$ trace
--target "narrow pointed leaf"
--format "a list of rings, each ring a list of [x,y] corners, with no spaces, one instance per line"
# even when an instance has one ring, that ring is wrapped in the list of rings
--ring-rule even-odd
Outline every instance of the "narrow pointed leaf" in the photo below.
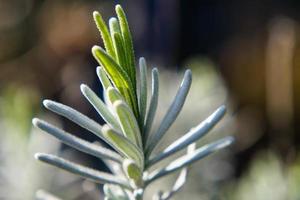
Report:
[[[119,22],[122,35],[124,43],[124,47],[126,55],[126,57],[128,65],[127,69],[129,70],[129,73],[135,88],[136,81],[136,77],[135,60],[134,52],[133,47],[132,39],[128,24],[126,16],[124,11],[120,5],[117,5],[116,7],[116,11]]]
[[[188,167],[186,167],[181,170],[179,175],[176,180],[171,190],[172,191],[164,192],[161,196],[161,200],[168,200],[172,198],[184,185],[186,182],[187,177],[188,173]],[[195,151],[196,147],[196,143],[192,143],[194,144],[190,144],[187,149],[187,154],[189,154]]]
[[[60,115],[65,117],[70,120],[82,127],[90,131],[102,139],[105,140],[101,131],[102,126],[98,124],[98,123],[91,119],[74,109],[68,106],[49,100],[44,100],[43,103],[46,108]]]
[[[147,105],[147,67],[145,59],[143,57],[139,59],[140,75],[140,85],[139,102],[140,120],[140,127],[143,128],[144,124],[145,116]]]
[[[133,89],[131,81],[126,71],[119,66],[112,57],[107,54],[100,46],[93,46],[92,51],[93,54],[96,60],[103,66],[105,70],[108,74],[110,78],[114,83],[116,87],[124,87],[131,89]],[[125,83],[125,85],[123,86],[120,84]]]
[[[86,98],[93,106],[103,119],[104,120],[113,127],[117,130],[120,130],[120,127],[117,121],[111,112],[108,108],[106,104],[86,85],[82,84],[80,87],[81,91]]]
[[[177,93],[172,103],[162,121],[158,129],[154,135],[150,139],[149,143],[147,144],[146,153],[147,156],[151,156],[150,155],[152,151],[155,147],[162,139],[162,138],[175,120],[180,112],[182,108],[189,90],[191,85],[192,79],[192,75],[190,70],[186,70],[183,80]]]
[[[149,174],[148,178],[147,179],[146,184],[148,184],[159,178],[163,177],[171,173],[191,164],[201,159],[218,150],[226,147],[230,145],[234,141],[233,137],[229,136],[214,142],[206,145],[198,149],[193,152],[180,157],[172,162],[162,169],[156,170]]]
[[[148,166],[150,166],[169,156],[186,147],[190,144],[198,140],[206,134],[221,120],[224,115],[226,111],[226,110],[225,106],[221,106],[205,120],[197,126],[193,128],[187,133],[167,147],[163,152],[149,161]]]
[[[112,39],[109,33],[109,31],[106,24],[105,23],[102,17],[99,12],[95,11],[93,13],[94,20],[100,33],[103,40],[104,45],[106,50],[107,50],[108,54],[112,56],[113,57],[115,57],[115,53],[114,51]]]
[[[116,59],[119,65],[128,73],[129,71],[126,60],[126,54],[124,46],[124,42],[122,37],[121,32],[118,21],[117,19],[113,17],[109,20],[110,32],[112,39],[116,55]]]
[[[110,87],[111,86],[112,88],[112,85],[108,77],[107,76],[106,72],[103,67],[99,66],[98,68],[97,66],[96,72],[101,83],[105,91],[108,87]]]
[[[149,135],[155,115],[157,109],[159,92],[159,74],[157,68],[153,68],[155,69],[152,69],[152,83],[151,96],[150,103],[146,117],[144,129],[143,141],[144,145],[148,139]]]
[[[119,33],[115,33],[112,35],[113,39],[114,47],[116,51],[116,55],[118,64],[125,70],[129,70],[126,67],[126,56],[124,47],[121,35]]]
[[[137,103],[136,90],[133,84],[126,71],[123,70],[102,48],[98,46],[94,46],[92,49],[92,52],[96,60],[102,65],[112,81],[117,88],[124,97],[129,105],[131,106],[134,111],[135,114],[138,118],[138,110]]]
[[[171,191],[163,193],[161,196],[161,200],[167,200],[171,199],[174,195],[176,193],[182,188],[186,181],[187,176],[188,172],[187,168],[183,168],[185,169],[182,169],[178,177],[175,182],[173,187]]]
[[[35,126],[48,133],[55,137],[65,144],[70,146],[78,150],[102,159],[107,159],[120,163],[123,161],[122,157],[118,154],[108,149],[98,145],[88,142],[73,135],[65,131],[42,120],[34,118],[33,123]]]
[[[141,169],[143,169],[144,161],[143,152],[141,152],[139,148],[133,143],[125,137],[120,134],[116,132],[107,125],[104,125],[102,129],[102,131],[105,136],[110,142],[115,150],[119,152],[121,154],[135,161]]]
[[[126,188],[130,189],[130,187],[126,181],[110,174],[103,172],[98,171],[81,165],[74,163],[54,155],[46,154],[42,153],[39,153],[35,154],[36,159],[49,164],[65,170],[67,171],[83,177],[91,180],[98,183],[105,184],[107,183],[119,185]]]
[[[123,133],[124,133],[125,137],[129,139],[132,143],[136,144],[138,147],[142,148],[141,134],[139,128],[137,121],[134,115],[130,109],[123,101],[119,100],[118,100],[114,102],[113,107],[117,115],[117,117]]]

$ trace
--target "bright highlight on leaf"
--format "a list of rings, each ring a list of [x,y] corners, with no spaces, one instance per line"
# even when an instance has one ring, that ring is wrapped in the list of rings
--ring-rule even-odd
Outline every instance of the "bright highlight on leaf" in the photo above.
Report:
[[[196,142],[206,135],[222,118],[225,114],[225,106],[221,106],[206,119],[173,142],[157,155],[152,155],[153,151],[163,138],[178,116],[183,106],[191,86],[192,74],[191,70],[186,70],[181,84],[167,112],[163,117],[157,129],[153,131],[152,128],[159,101],[159,85],[159,74],[157,69],[153,68],[151,72],[151,93],[148,95],[148,77],[147,73],[148,67],[144,58],[140,58],[138,64],[139,70],[138,77],[136,77],[136,63],[131,35],[125,13],[121,6],[116,5],[116,17],[109,18],[109,25],[106,24],[99,12],[95,11],[93,14],[94,20],[103,40],[104,48],[94,45],[92,52],[99,65],[96,70],[97,75],[103,87],[104,100],[98,97],[96,93],[85,84],[80,84],[80,89],[83,95],[105,122],[105,124],[101,125],[73,108],[50,100],[43,100],[44,106],[49,110],[68,119],[99,137],[101,141],[109,145],[112,149],[86,141],[51,124],[35,117],[32,122],[36,127],[60,140],[65,144],[78,150],[103,160],[112,173],[101,172],[75,163],[54,155],[40,153],[35,155],[36,159],[104,185],[105,200],[142,200],[144,192],[149,184],[176,171],[180,172],[172,188],[168,191],[158,193],[155,197],[160,200],[169,200],[184,186],[188,175],[188,167],[195,162],[231,144],[235,140],[229,136],[196,149]],[[155,167],[155,164],[176,153],[176,152],[187,150],[185,154],[171,161],[162,167]],[[47,193],[39,194],[40,198],[47,198]]]

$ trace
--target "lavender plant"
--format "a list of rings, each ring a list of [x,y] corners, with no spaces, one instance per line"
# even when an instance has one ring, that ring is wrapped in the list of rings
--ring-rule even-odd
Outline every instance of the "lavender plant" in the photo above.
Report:
[[[67,145],[103,160],[111,170],[111,173],[101,172],[64,159],[54,155],[39,153],[35,155],[37,159],[83,177],[104,185],[105,200],[135,200],[143,199],[143,194],[147,187],[155,181],[175,172],[180,171],[178,178],[170,191],[159,191],[154,195],[153,199],[165,200],[169,199],[183,187],[188,173],[188,166],[218,150],[228,146],[233,142],[233,138],[229,136],[198,148],[196,148],[195,142],[208,133],[221,119],[225,113],[225,107],[221,106],[205,120],[179,138],[158,154],[153,154],[153,152],[177,117],[183,106],[192,82],[192,74],[190,70],[186,70],[181,84],[174,99],[156,131],[151,129],[158,104],[159,88],[159,73],[157,68],[152,69],[151,78],[151,95],[147,91],[148,86],[147,77],[147,64],[144,58],[139,58],[139,75],[137,80],[135,59],[131,35],[125,14],[121,6],[117,4],[116,9],[117,18],[113,17],[109,19],[109,27],[98,12],[93,13],[94,19],[102,37],[105,49],[99,46],[94,46],[91,51],[100,65],[96,71],[104,90],[104,101],[99,98],[88,86],[83,84],[80,86],[81,92],[107,124],[101,125],[71,107],[49,100],[43,100],[44,106],[51,111],[70,120],[93,133],[110,146],[114,150],[84,140],[40,119],[33,119],[33,124],[47,133],[57,138]],[[185,154],[173,160],[163,167],[155,167],[157,164],[176,153],[185,150]]]

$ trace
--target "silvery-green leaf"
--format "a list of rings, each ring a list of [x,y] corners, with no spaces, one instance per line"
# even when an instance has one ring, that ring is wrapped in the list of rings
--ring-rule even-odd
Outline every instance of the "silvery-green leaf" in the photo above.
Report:
[[[161,193],[160,198],[162,200],[168,200],[172,198],[184,185],[186,182],[187,177],[188,173],[188,167],[186,167],[181,170],[179,175],[175,181],[175,182],[171,190],[167,192]],[[196,147],[196,143],[192,143],[194,144],[190,144],[187,149],[187,154],[189,154],[195,151]]]
[[[145,117],[147,105],[147,68],[146,61],[142,56],[139,61],[140,75],[140,82],[139,99],[139,104],[140,118],[140,122],[141,126],[139,127],[143,128],[144,124]]]
[[[117,89],[113,87],[108,87],[105,93],[106,101],[107,105],[108,105],[110,110],[116,115],[115,112],[114,108],[113,107],[113,103],[118,100],[120,100],[124,102],[126,104],[127,104],[124,99],[123,97]],[[116,117],[116,120],[118,121],[118,125],[119,123],[118,118]],[[121,131],[121,128],[120,129]]]
[[[159,74],[157,68],[153,68],[155,69],[152,69],[152,84],[151,95],[150,104],[147,112],[144,129],[143,141],[144,145],[148,139],[149,135],[152,125],[155,115],[157,109],[159,92]]]
[[[174,185],[171,191],[167,192],[163,194],[161,199],[163,200],[167,200],[171,199],[172,196],[182,188],[186,181],[188,171],[187,168],[184,168],[180,173],[174,184]]]
[[[38,190],[36,193],[35,198],[37,200],[62,200],[62,199],[46,191],[42,190]]]
[[[46,108],[60,115],[65,117],[70,120],[82,127],[90,131],[102,139],[105,140],[105,139],[102,134],[101,129],[102,127],[98,123],[79,112],[72,108],[68,106],[49,100],[44,100],[43,103]]]
[[[138,147],[142,148],[141,134],[139,128],[138,124],[134,115],[130,109],[123,101],[119,100],[118,100],[113,103],[113,107],[115,111],[120,125],[123,133],[125,136],[127,138],[133,143],[137,145]]]
[[[180,150],[181,150],[186,147],[190,144],[196,141],[202,137],[206,134],[221,120],[224,115],[226,111],[226,110],[225,106],[221,106],[213,113],[210,116],[197,126],[193,128],[187,133],[178,139],[170,145],[161,153],[157,156],[152,159],[150,159],[149,163],[146,165],[150,166],[171,155]]]
[[[103,67],[99,66],[98,68],[97,66],[96,72],[100,81],[101,81],[101,83],[105,91],[108,87],[111,87],[109,86],[113,87],[108,77],[107,76],[106,72]]]
[[[131,79],[131,80],[134,84],[134,88],[136,89],[135,85],[136,83],[136,78],[135,59],[133,47],[132,39],[128,24],[126,16],[124,11],[120,5],[117,5],[115,8],[119,22],[122,36],[124,43],[124,47],[126,55],[127,65],[128,73]]]
[[[122,135],[116,132],[111,128],[107,125],[104,125],[102,129],[102,131],[107,140],[109,140],[115,150],[119,152],[121,154],[135,161],[142,170],[144,165],[144,160],[143,153],[137,146],[125,137]]]
[[[67,132],[63,131],[63,130],[44,121],[36,118],[35,117],[32,121],[35,126],[48,133],[60,140],[65,144],[66,144],[78,150],[89,154],[102,159],[107,159],[112,160],[119,163],[122,163],[123,159],[120,155],[108,149],[101,146],[97,145],[94,144],[79,138]]]
[[[41,153],[37,153],[36,155],[35,153],[35,158],[39,160],[67,171],[83,177],[91,180],[95,182],[103,184],[107,183],[119,185],[122,187],[130,189],[131,188],[126,181],[127,180],[120,179],[120,178],[107,173],[98,171],[69,161],[54,155],[47,154]]]
[[[95,11],[93,13],[94,20],[100,33],[103,40],[104,45],[109,55],[112,55],[110,56],[115,57],[115,53],[114,50],[111,36],[110,36],[108,28],[99,12]]]
[[[146,146],[146,155],[149,156],[155,147],[162,139],[166,132],[170,127],[177,117],[180,112],[182,108],[189,90],[191,85],[192,79],[192,75],[190,70],[186,70],[183,80],[177,93],[172,103],[162,121],[158,129],[152,137],[150,137],[149,142]]]
[[[160,178],[180,169],[193,163],[205,157],[219,149],[224,148],[230,145],[234,141],[233,137],[229,136],[212,143],[211,143],[199,148],[193,152],[180,157],[173,161],[165,167],[161,169],[153,171],[153,172],[148,175],[147,179],[146,184],[148,184],[159,178]]]
[[[155,195],[153,199],[156,200],[168,200],[172,198],[184,185],[185,184],[188,172],[187,168],[185,168],[181,170],[179,175],[175,181],[175,182],[173,186],[171,191],[164,192],[160,191]]]
[[[116,119],[110,111],[105,103],[86,85],[82,84],[81,85],[80,87],[81,91],[86,98],[93,106],[103,119],[105,121],[117,130],[120,130],[120,127]]]
[[[106,159],[102,159],[102,160],[108,168],[112,173],[113,174],[117,176],[125,177],[125,175],[124,175],[122,167],[121,167],[120,163],[114,162],[110,160]]]

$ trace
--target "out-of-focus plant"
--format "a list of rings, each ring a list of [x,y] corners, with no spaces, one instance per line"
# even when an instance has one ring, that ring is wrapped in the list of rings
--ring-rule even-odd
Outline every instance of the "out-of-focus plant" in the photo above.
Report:
[[[228,199],[237,200],[251,200],[249,199],[262,200],[269,199],[276,200],[280,200],[284,199],[289,200],[295,200],[300,198],[299,188],[300,186],[300,170],[299,159],[294,163],[290,165],[285,166],[278,156],[273,152],[270,151],[259,154],[254,160],[250,166],[248,172],[237,181],[227,188],[225,193]]]
[[[19,199],[28,200],[35,199],[36,195],[38,200],[40,196],[45,196],[46,193],[39,189],[53,191],[67,199],[79,199],[83,194],[86,199],[94,199],[99,196],[100,192],[94,189],[93,183],[83,182],[80,177],[69,176],[49,167],[40,166],[32,156],[32,154],[38,151],[44,150],[50,153],[56,154],[58,153],[64,156],[72,157],[79,157],[68,150],[60,150],[60,143],[49,135],[43,135],[40,130],[34,129],[30,126],[30,122],[35,112],[37,105],[38,95],[32,88],[20,87],[10,85],[5,87],[1,88],[0,95],[0,127],[1,131],[0,150],[0,199],[11,200]],[[52,115],[42,115],[50,121],[54,121]]]
[[[92,53],[101,66],[97,68],[97,74],[103,86],[105,99],[104,103],[87,85],[82,84],[80,88],[82,93],[106,122],[105,126],[101,125],[71,107],[49,100],[44,100],[43,104],[48,109],[74,122],[80,126],[90,131],[107,143],[114,151],[103,146],[85,141],[55,126],[37,118],[33,119],[33,124],[39,128],[59,139],[66,144],[74,148],[104,160],[111,170],[112,174],[99,171],[83,166],[54,155],[39,153],[34,156],[39,160],[100,183],[104,184],[104,192],[107,200],[143,199],[144,191],[151,183],[177,171],[180,173],[172,189],[165,192],[160,191],[152,198],[163,200],[169,199],[182,188],[186,180],[188,166],[212,153],[229,145],[233,142],[233,138],[229,136],[196,149],[195,142],[208,133],[221,119],[225,113],[225,107],[221,106],[205,120],[197,126],[192,128],[185,134],[171,144],[161,152],[154,156],[153,151],[162,140],[168,130],[176,119],[182,108],[190,88],[192,80],[192,74],[190,70],[186,70],[183,80],[174,99],[156,130],[151,130],[158,104],[159,82],[159,74],[156,68],[152,69],[152,87],[149,105],[148,104],[147,79],[147,65],[144,58],[139,58],[139,80],[137,81],[136,74],[135,59],[132,40],[125,14],[121,6],[117,4],[116,8],[117,18],[110,18],[108,28],[99,12],[94,12],[94,19],[104,42],[105,50],[97,45],[92,48]],[[164,167],[155,167],[156,164],[183,150],[188,150],[185,154],[168,162]]]
[[[6,88],[2,88],[0,96],[0,127],[1,131],[0,150],[0,199],[5,199],[9,200],[18,199],[34,199],[35,194],[37,189],[41,187],[48,189],[52,179],[52,176],[44,177],[43,174],[47,172],[48,168],[43,168],[36,163],[34,159],[31,159],[30,155],[46,146],[46,150],[53,153],[57,152],[59,145],[56,141],[49,140],[49,138],[42,135],[35,129],[34,131],[29,125],[34,112],[34,108],[36,104],[37,95],[33,92],[25,88],[17,88],[13,86],[7,86]],[[50,170],[48,174],[52,174]]]

